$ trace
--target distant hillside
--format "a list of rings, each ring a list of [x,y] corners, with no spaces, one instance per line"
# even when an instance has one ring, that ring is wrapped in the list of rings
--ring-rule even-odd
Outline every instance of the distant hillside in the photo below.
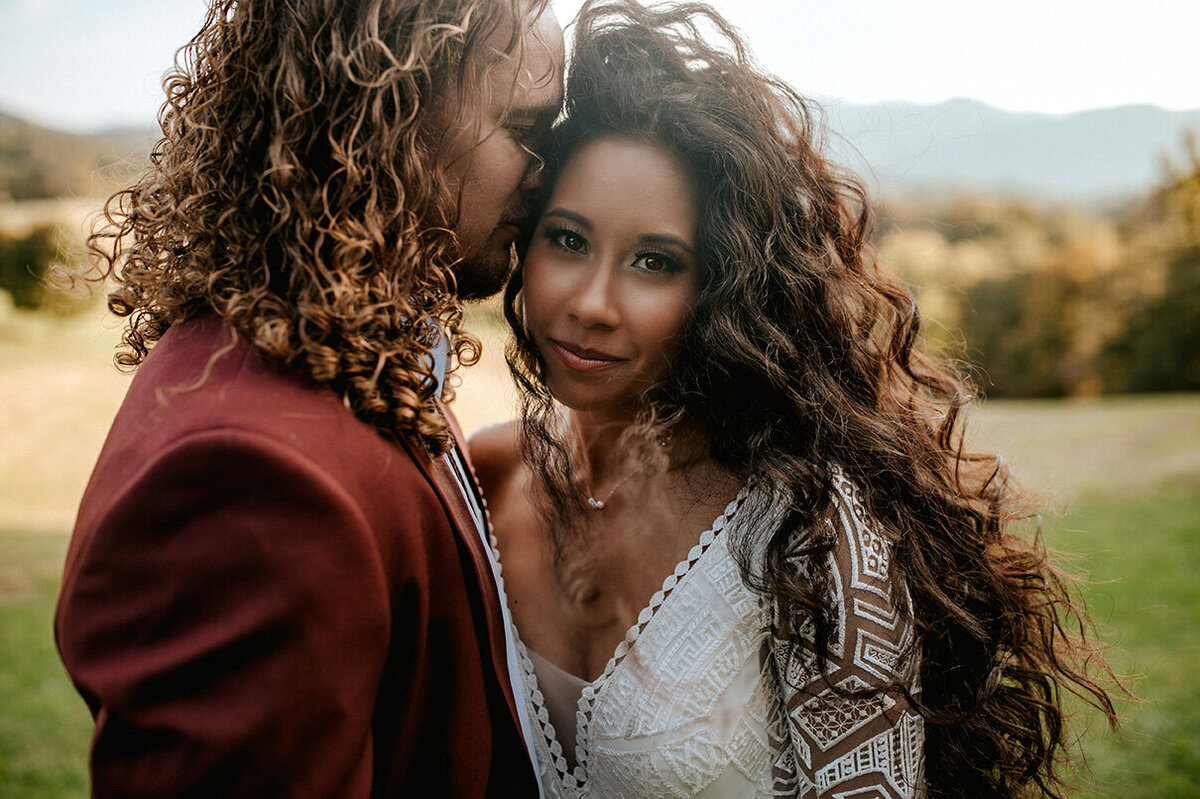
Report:
[[[0,202],[55,197],[90,196],[110,192],[144,161],[155,138],[155,131],[148,129],[122,130],[90,135],[71,134],[38,126],[0,111]]]
[[[886,194],[914,194],[962,186],[983,192],[1015,193],[1041,199],[1097,203],[1139,195],[1162,179],[1162,158],[1181,156],[1184,133],[1189,127],[1200,132],[1200,111],[1172,112],[1151,106],[1137,105],[1059,115],[1009,113],[971,100],[960,99],[932,106],[898,103],[863,106],[835,103],[825,104],[826,120],[831,130],[843,138],[830,143],[841,158]]]
[[[1125,199],[1148,191],[1162,178],[1162,158],[1181,155],[1184,132],[1189,128],[1200,130],[1200,111],[1173,112],[1150,106],[1130,106],[1061,115],[1008,113],[971,100],[955,100],[932,106],[898,103],[863,106],[832,102],[824,105],[835,155],[869,180],[881,194],[916,197],[959,187],[983,193],[1012,193],[1035,199],[1098,204]],[[111,191],[142,163],[156,136],[155,130],[130,130],[83,136],[45,129],[0,112],[0,201],[43,197],[96,195]]]

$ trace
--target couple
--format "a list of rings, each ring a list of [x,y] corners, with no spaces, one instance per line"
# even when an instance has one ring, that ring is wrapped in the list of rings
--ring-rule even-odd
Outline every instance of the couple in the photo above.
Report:
[[[1040,549],[1006,531],[1020,504],[991,457],[964,452],[957,422],[967,394],[957,376],[915,351],[919,323],[908,292],[876,267],[860,184],[822,157],[805,101],[753,67],[736,32],[700,4],[649,10],[627,0],[586,3],[578,18],[562,122],[562,33],[545,3],[534,0],[217,1],[180,74],[169,79],[163,140],[144,179],[109,203],[110,228],[91,241],[116,281],[109,307],[129,319],[121,363],[140,367],[87,488],[68,557],[55,628],[64,662],[97,720],[91,763],[94,795],[313,796],[1012,796],[1053,785],[1063,739],[1056,689],[1073,686],[1107,702],[1056,630],[1072,605]],[[448,410],[447,370],[472,358],[477,343],[461,326],[461,301],[495,294],[508,276],[514,246],[521,260],[505,291],[512,369],[523,397],[521,420],[477,433],[466,450]]]

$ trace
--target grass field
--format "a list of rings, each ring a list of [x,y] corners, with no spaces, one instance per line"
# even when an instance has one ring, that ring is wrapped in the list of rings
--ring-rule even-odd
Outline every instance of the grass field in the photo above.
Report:
[[[979,446],[1004,452],[1031,486],[1045,490],[1055,511],[1046,517],[1046,536],[1053,547],[1074,554],[1073,568],[1090,572],[1087,598],[1117,670],[1137,677],[1130,683],[1141,701],[1121,703],[1126,726],[1116,737],[1108,735],[1094,713],[1081,715],[1089,771],[1082,797],[1200,797],[1200,553],[1200,395],[1077,401],[985,403],[972,418],[972,438]],[[61,563],[76,503],[128,379],[112,369],[111,354],[117,333],[98,322],[99,312],[68,322],[0,315],[0,399],[6,412],[0,420],[0,799],[86,796],[86,753],[91,720],[59,665],[51,637],[51,618]],[[488,342],[484,362],[464,375],[456,410],[468,431],[508,415],[512,397],[497,346]]]

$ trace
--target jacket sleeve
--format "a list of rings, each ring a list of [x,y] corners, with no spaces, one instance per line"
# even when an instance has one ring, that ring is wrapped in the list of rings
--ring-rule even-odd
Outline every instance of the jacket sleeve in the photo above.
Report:
[[[827,523],[833,526],[835,545],[828,558],[836,619],[828,659],[823,671],[817,667],[810,626],[795,642],[773,641],[774,663],[783,701],[790,747],[777,763],[776,775],[790,775],[796,782],[786,790],[806,799],[830,799],[837,796],[866,796],[905,799],[923,795],[923,722],[907,697],[918,692],[919,659],[913,651],[910,618],[898,609],[896,597],[906,597],[890,567],[891,544],[867,515],[852,486],[835,471],[835,509]]]
[[[377,685],[388,652],[389,606],[387,586],[374,533],[351,498],[317,466],[276,441],[252,433],[221,431],[191,435],[158,456],[112,497],[87,530],[79,530],[68,559],[55,630],[65,665],[91,708],[96,722],[91,761],[94,796],[368,796],[372,765],[371,719]]]

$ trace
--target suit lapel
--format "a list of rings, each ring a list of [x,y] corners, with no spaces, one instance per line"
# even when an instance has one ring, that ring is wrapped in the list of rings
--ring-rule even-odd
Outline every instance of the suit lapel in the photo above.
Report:
[[[476,526],[473,515],[460,489],[452,468],[446,457],[431,458],[424,448],[406,440],[405,445],[441,500],[453,527],[469,554],[481,587],[484,614],[490,648],[491,661],[496,672],[502,693],[515,723],[521,728],[507,663],[507,647],[504,621],[499,604],[499,591],[491,563],[490,555]],[[447,408],[439,401],[438,405],[449,422],[456,446],[460,449],[472,480],[474,479],[456,421]]]

